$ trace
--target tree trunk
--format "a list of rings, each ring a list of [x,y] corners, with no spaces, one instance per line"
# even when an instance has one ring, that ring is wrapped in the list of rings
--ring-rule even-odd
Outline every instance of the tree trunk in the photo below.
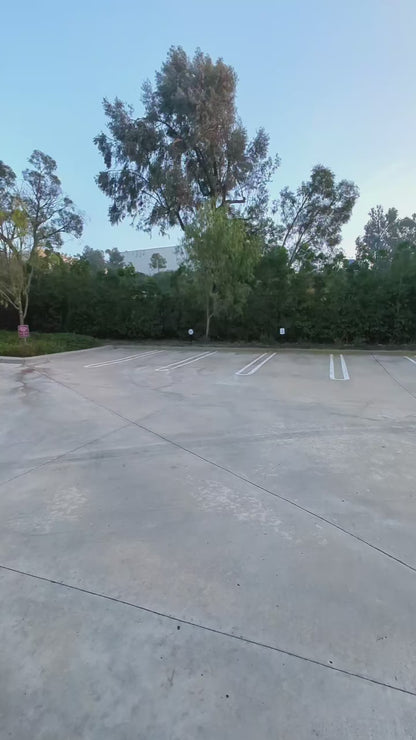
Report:
[[[210,305],[210,297],[208,293],[206,304],[206,323],[205,340],[209,342],[210,321],[212,317],[212,315]]]
[[[29,302],[29,294],[30,292],[33,273],[33,269],[30,268],[30,271],[27,277],[27,282],[24,291],[24,300],[23,317],[23,321],[20,323],[25,323],[26,318],[28,310]]]
[[[210,321],[212,317],[211,313],[207,315],[206,326],[205,339],[208,343],[209,339]]]

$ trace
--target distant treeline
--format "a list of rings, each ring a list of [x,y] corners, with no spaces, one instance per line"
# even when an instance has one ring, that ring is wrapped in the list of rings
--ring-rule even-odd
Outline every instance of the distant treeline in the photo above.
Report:
[[[213,340],[273,342],[278,339],[280,327],[286,327],[286,340],[292,342],[367,344],[411,343],[416,341],[416,247],[410,244],[402,244],[396,248],[394,254],[370,265],[367,260],[347,260],[341,255],[321,265],[305,260],[300,268],[290,266],[287,251],[281,247],[272,249],[263,255],[257,263],[242,300],[236,303],[221,305],[211,321],[210,335]],[[205,309],[198,282],[193,271],[184,266],[173,272],[161,272],[152,277],[136,273],[132,267],[107,266],[102,270],[83,257],[67,262],[56,255],[53,263],[47,259],[34,276],[28,320],[33,331],[68,331],[108,338],[147,339],[184,338],[189,328],[193,327],[196,337],[203,337],[205,330]]]

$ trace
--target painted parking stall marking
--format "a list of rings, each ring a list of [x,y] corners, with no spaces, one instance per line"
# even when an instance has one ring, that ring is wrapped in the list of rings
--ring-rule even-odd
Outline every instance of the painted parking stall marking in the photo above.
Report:
[[[412,363],[416,365],[416,360],[411,358],[412,357],[405,356],[404,359],[405,359]]]
[[[156,372],[165,372],[189,365],[203,359],[216,354],[216,351],[212,351],[210,352],[205,352],[201,354],[196,356],[192,356],[169,364],[155,369]]]
[[[156,350],[152,351],[144,352],[141,353],[112,360],[96,363],[89,364],[84,366],[84,368],[93,368],[106,366],[113,365],[129,361],[140,358],[146,358],[164,351],[165,350]]]
[[[341,353],[339,356],[340,363],[342,375],[344,377],[335,377],[335,366],[334,355],[330,353],[329,364],[329,378],[332,380],[349,381],[350,379],[349,372],[343,355]]]
[[[242,376],[247,376],[256,373],[259,369],[276,355],[276,352],[268,353],[267,352],[262,354],[253,360],[235,373],[235,375]]]

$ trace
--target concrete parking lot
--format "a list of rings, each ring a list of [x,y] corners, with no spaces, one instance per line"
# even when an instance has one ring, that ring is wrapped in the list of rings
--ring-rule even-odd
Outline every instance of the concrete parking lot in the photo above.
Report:
[[[42,358],[22,364],[0,364],[0,599],[0,737],[21,740],[308,740],[416,738],[416,359],[413,355],[353,353],[146,347],[128,345]]]

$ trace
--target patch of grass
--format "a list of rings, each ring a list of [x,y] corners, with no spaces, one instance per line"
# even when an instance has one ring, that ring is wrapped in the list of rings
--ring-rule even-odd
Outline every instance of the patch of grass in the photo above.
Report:
[[[0,356],[28,357],[45,354],[85,349],[98,346],[101,344],[97,339],[87,336],[70,333],[57,333],[53,334],[31,333],[30,338],[25,341],[17,336],[17,332],[7,331],[0,331]]]

